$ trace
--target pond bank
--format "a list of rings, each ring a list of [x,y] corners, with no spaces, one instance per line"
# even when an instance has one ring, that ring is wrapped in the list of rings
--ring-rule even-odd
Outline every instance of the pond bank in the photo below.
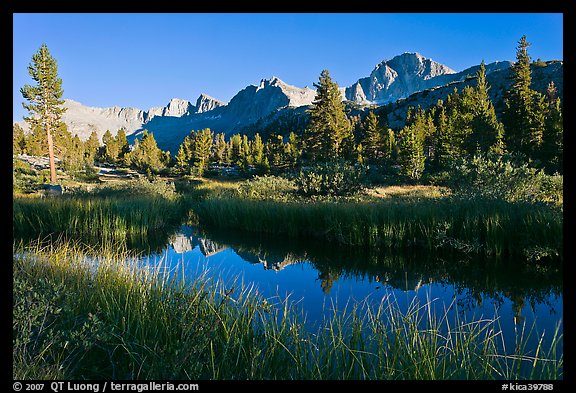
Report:
[[[231,291],[227,283],[200,278],[183,285],[181,281],[167,280],[156,271],[128,267],[124,261],[125,255],[112,253],[100,255],[96,274],[85,262],[86,254],[73,246],[66,245],[44,250],[34,246],[14,249],[13,268],[14,272],[13,375],[15,379],[84,379],[423,379],[562,379],[563,355],[555,352],[563,334],[559,330],[547,346],[528,352],[523,344],[525,336],[518,337],[520,345],[514,350],[501,348],[498,320],[450,321],[446,318],[424,318],[432,304],[415,304],[406,312],[401,312],[392,298],[375,309],[366,305],[332,317],[314,334],[309,334],[291,310],[289,301],[272,304],[244,287]],[[439,334],[446,329],[450,334]]]

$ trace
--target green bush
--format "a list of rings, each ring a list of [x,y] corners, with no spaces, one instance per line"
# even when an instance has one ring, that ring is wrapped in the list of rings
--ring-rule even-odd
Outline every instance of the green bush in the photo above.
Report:
[[[365,172],[363,167],[355,166],[344,161],[343,160],[330,162],[318,163],[310,167],[302,169],[295,180],[298,193],[305,196],[343,196],[352,195],[362,190],[363,186],[362,182]]]
[[[540,185],[540,194],[543,201],[548,202],[560,204],[564,203],[563,202],[563,175],[556,174],[552,175],[546,175],[542,177],[542,182]]]
[[[491,155],[487,156],[476,156],[470,160],[463,159],[455,164],[451,169],[447,185],[456,193],[463,196],[500,199],[511,202],[549,202],[558,203],[562,201],[563,175],[546,175],[543,170],[532,167],[520,155],[507,154],[502,156]]]
[[[98,182],[99,180],[98,170],[94,166],[91,162],[85,161],[81,169],[70,171],[69,173],[75,180],[87,182]]]
[[[396,185],[405,184],[405,183],[399,174],[399,167],[388,164],[382,165],[367,165],[364,178],[364,182],[369,186],[380,185]]]
[[[257,176],[250,180],[243,182],[239,187],[237,191],[240,197],[248,199],[267,200],[284,201],[288,201],[292,199],[296,186],[294,182],[288,179],[282,177],[270,175],[265,175],[263,176]]]
[[[23,193],[24,194],[32,193],[36,192],[44,181],[46,177],[41,172],[36,170],[29,164],[23,161],[14,158],[13,163],[13,194]]]

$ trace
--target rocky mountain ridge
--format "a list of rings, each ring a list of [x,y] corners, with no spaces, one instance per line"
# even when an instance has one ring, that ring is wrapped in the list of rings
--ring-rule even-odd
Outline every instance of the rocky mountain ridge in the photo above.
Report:
[[[114,135],[123,127],[131,142],[146,130],[152,132],[160,148],[175,153],[185,136],[193,130],[207,128],[230,135],[236,132],[252,133],[275,122],[291,125],[295,122],[290,120],[291,114],[296,114],[296,125],[301,125],[305,116],[305,110],[314,100],[316,91],[308,87],[301,88],[287,84],[275,76],[268,79],[262,79],[258,85],[250,85],[240,91],[227,103],[201,93],[194,104],[184,99],[172,98],[165,107],[154,107],[147,110],[120,107],[100,108],[89,107],[67,98],[64,105],[67,109],[62,118],[72,133],[84,140],[95,130],[100,139],[107,129]],[[368,77],[361,78],[351,86],[340,88],[342,99],[350,105],[362,106],[401,103],[420,93],[434,91],[434,98],[442,96],[443,87],[463,83],[473,77],[480,65],[459,72],[416,53],[405,53],[378,64]],[[487,77],[490,84],[490,75],[504,75],[513,62],[503,61],[486,64]],[[401,109],[389,114],[391,127],[401,116]],[[20,125],[26,130],[28,126],[22,121]],[[501,84],[502,78],[491,78]],[[491,93],[499,91],[500,87],[496,86]]]

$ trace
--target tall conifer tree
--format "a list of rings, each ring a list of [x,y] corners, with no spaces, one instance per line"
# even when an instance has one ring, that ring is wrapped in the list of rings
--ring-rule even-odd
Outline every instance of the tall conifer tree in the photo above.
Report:
[[[384,133],[383,129],[379,123],[378,119],[374,112],[370,110],[363,123],[364,137],[362,141],[362,147],[363,157],[370,163],[380,163],[384,157]]]
[[[546,101],[548,108],[545,120],[545,124],[542,147],[541,156],[548,171],[552,173],[556,171],[563,173],[563,116],[560,98],[557,97],[557,89],[552,81],[547,88]]]
[[[213,150],[213,159],[216,164],[220,165],[229,164],[229,152],[228,145],[225,139],[225,133],[218,133],[215,137],[215,142]]]
[[[474,104],[472,108],[471,133],[468,137],[466,143],[468,154],[472,156],[477,152],[486,153],[490,151],[498,153],[503,153],[503,125],[497,120],[495,110],[488,94],[489,86],[486,80],[486,72],[484,60],[483,60],[477,73],[477,85],[474,91]]]
[[[424,140],[417,127],[414,125],[405,126],[400,132],[400,147],[398,160],[401,168],[400,173],[408,177],[413,180],[418,180],[421,176],[424,170],[425,163],[424,146]]]
[[[512,67],[512,88],[506,93],[505,100],[505,108],[502,119],[504,126],[505,132],[504,136],[506,148],[510,151],[515,152],[520,152],[530,156],[532,149],[531,143],[534,139],[532,135],[533,117],[533,106],[534,92],[531,88],[531,81],[530,58],[527,47],[531,44],[527,41],[526,36],[522,36],[518,44],[516,55],[516,61]]]
[[[130,151],[130,147],[127,139],[125,130],[124,128],[120,128],[117,133],[115,140],[118,147],[118,161],[123,160],[124,156]]]
[[[194,144],[193,151],[193,165],[198,175],[202,176],[208,167],[212,147],[214,138],[214,133],[208,128],[203,129],[203,130],[192,133],[193,137]]]
[[[344,107],[341,94],[338,86],[332,79],[329,74],[328,70],[323,70],[319,79],[319,83],[313,84],[317,89],[316,96],[311,108],[308,111],[310,115],[310,120],[307,128],[305,132],[305,141],[306,151],[310,156],[314,160],[326,161],[343,157],[352,152],[346,152],[345,150],[353,146],[353,135],[351,125],[344,111]]]
[[[93,162],[100,146],[100,144],[96,131],[92,131],[89,138],[84,143],[84,155],[87,160]]]
[[[47,136],[49,161],[50,163],[50,179],[51,183],[56,183],[56,172],[54,156],[54,148],[52,134],[59,126],[61,122],[61,117],[66,109],[60,106],[65,102],[61,99],[63,94],[62,85],[62,81],[58,76],[57,65],[57,61],[52,57],[46,44],[42,44],[38,52],[32,56],[32,61],[28,67],[28,72],[37,85],[25,85],[20,91],[23,96],[29,103],[23,103],[23,107],[29,111],[30,115],[24,119],[30,124],[32,129],[38,126],[44,130]]]

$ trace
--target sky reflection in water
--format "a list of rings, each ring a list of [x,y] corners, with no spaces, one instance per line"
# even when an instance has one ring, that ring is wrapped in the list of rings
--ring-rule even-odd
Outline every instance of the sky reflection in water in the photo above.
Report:
[[[508,344],[514,345],[514,330],[524,327],[528,330],[534,325],[536,334],[530,341],[529,346],[536,345],[538,337],[545,331],[545,337],[551,337],[557,324],[563,320],[562,280],[560,272],[534,272],[512,264],[502,263],[493,264],[467,259],[433,255],[381,255],[331,246],[318,242],[263,237],[231,232],[209,231],[185,226],[173,236],[163,252],[151,255],[147,261],[152,264],[165,263],[169,269],[177,269],[192,279],[208,269],[208,275],[223,279],[230,287],[253,284],[255,289],[273,304],[288,297],[306,317],[306,323],[312,328],[335,309],[341,311],[346,308],[351,309],[356,301],[368,300],[376,306],[384,297],[391,296],[404,312],[416,298],[422,304],[432,299],[436,315],[443,315],[447,307],[450,318],[455,318],[455,311],[465,321],[494,318],[497,314]]]

